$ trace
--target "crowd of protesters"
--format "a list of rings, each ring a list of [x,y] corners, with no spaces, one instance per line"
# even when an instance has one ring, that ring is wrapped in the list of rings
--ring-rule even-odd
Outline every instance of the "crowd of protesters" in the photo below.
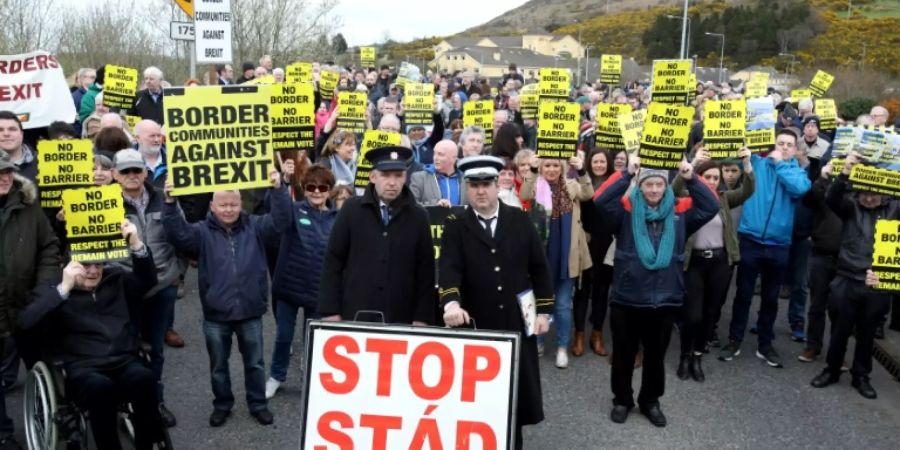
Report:
[[[14,114],[0,111],[0,241],[3,251],[0,329],[3,333],[3,387],[15,383],[19,358],[31,365],[30,333],[40,319],[71,320],[57,305],[74,290],[93,291],[101,274],[66,265],[64,214],[41,210],[36,199],[36,139],[90,138],[94,144],[94,183],[122,185],[134,258],[108,267],[141,277],[141,289],[125,287],[128,298],[144,298],[133,333],[149,345],[150,371],[141,379],[153,392],[159,418],[169,427],[177,425],[163,398],[164,347],[185,345],[174,328],[174,303],[183,295],[185,271],[196,266],[214,401],[209,423],[215,428],[226,423],[234,404],[228,367],[232,334],[238,337],[249,411],[263,426],[275,421],[266,404],[288,378],[291,349],[309,318],[459,326],[476,317],[481,327],[523,332],[515,293],[531,288],[538,298],[538,337],[523,337],[518,424],[532,424],[543,420],[538,359],[544,352],[545,332],[555,332],[553,362],[559,370],[587,352],[611,359],[612,422],[623,423],[634,405],[656,426],[667,425],[660,402],[665,390],[665,356],[673,329],[681,335],[677,378],[704,383],[703,356],[713,351],[725,363],[741,355],[747,330],[757,335],[756,356],[774,369],[786,363],[773,344],[781,294],[790,297],[787,317],[797,361],[813,364],[827,350],[824,370],[810,384],[824,388],[849,370],[853,386],[867,399],[878,395],[870,382],[873,340],[900,326],[896,301],[890,323],[886,323],[893,297],[872,288],[880,282],[871,270],[875,218],[900,219],[900,204],[893,198],[854,189],[848,174],[863,158],[853,152],[838,166],[831,164],[833,131],[823,130],[813,101],[790,99],[770,88],[769,95],[780,116],[775,143],[767,152],[742,149],[735,159],[711,159],[702,139],[702,120],[697,120],[680,169],[672,172],[642,168],[638,155],[596,145],[593,132],[598,103],[627,103],[634,109],[647,108],[653,94],[645,82],[617,86],[591,82],[572,86],[570,100],[582,106],[576,156],[563,161],[536,157],[537,122],[523,117],[519,95],[526,81],[515,65],[494,83],[469,72],[420,74],[416,81],[435,84],[433,124],[406,127],[396,68],[364,69],[315,63],[312,68],[314,83],[323,69],[341,73],[337,91],[367,92],[369,128],[402,133],[401,145],[376,149],[364,156],[374,166],[366,189],[354,189],[361,136],[337,127],[338,105],[316,95],[316,147],[282,153],[268,189],[172,197],[164,138],[163,88],[201,82],[170,83],[158,67],[146,67],[132,109],[114,112],[103,106],[104,69],[79,69],[72,95],[79,117],[27,134]],[[209,84],[232,85],[269,74],[280,83],[285,73],[266,55],[257,64],[221,65]],[[427,207],[467,207],[465,214],[447,223],[440,260],[435,261]],[[491,146],[485,146],[486,129],[462,125],[465,102],[492,99],[495,108]],[[692,103],[700,111],[708,100],[742,98],[742,85],[700,83]],[[263,348],[263,317],[271,304],[275,319],[275,347],[267,366]],[[0,448],[17,448],[5,408],[0,411]],[[855,123],[882,127],[889,120],[886,109],[877,106]],[[632,373],[643,365],[641,390],[634,400]],[[852,363],[844,363],[849,336],[857,339]],[[762,300],[754,322],[749,311],[755,294]],[[722,308],[731,303],[730,324],[721,324]],[[124,120],[125,114],[142,118],[131,130]],[[103,373],[110,368],[94,361],[87,365]],[[150,277],[147,257],[157,270]]]

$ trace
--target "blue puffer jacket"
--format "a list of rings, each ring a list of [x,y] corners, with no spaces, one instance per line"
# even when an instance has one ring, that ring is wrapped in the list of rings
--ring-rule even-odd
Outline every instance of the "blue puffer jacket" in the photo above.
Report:
[[[270,192],[271,213],[261,216],[252,216],[243,211],[238,220],[228,231],[210,211],[205,220],[192,224],[187,223],[175,204],[164,204],[163,221],[168,240],[181,252],[199,261],[199,289],[205,319],[220,322],[245,320],[262,316],[267,311],[268,297],[268,273],[263,238],[263,233],[281,233],[290,226],[291,201],[286,188],[282,187]]]
[[[325,252],[331,231],[336,219],[338,211],[332,207],[324,211],[312,207],[307,200],[294,203],[292,224],[281,236],[278,258],[273,278],[273,295],[276,300],[283,301],[304,308],[311,308],[314,313],[318,303],[319,288]]]
[[[740,236],[765,245],[787,246],[791,244],[796,205],[811,186],[809,176],[798,164],[796,160],[784,161],[776,164],[771,158],[763,158],[755,154],[750,158],[756,177],[756,191],[744,204],[738,232]]]
[[[687,238],[719,213],[720,204],[715,194],[696,178],[685,182],[691,198],[677,198],[675,205],[675,247],[669,267],[657,270],[649,270],[641,263],[634,241],[631,215],[632,205],[626,193],[633,177],[624,171],[613,175],[595,192],[595,203],[602,213],[603,219],[616,236],[616,245],[612,286],[609,299],[611,303],[634,307],[654,308],[668,306],[682,306],[684,293],[683,268],[685,253],[684,249]],[[658,247],[662,231],[662,222],[654,222],[660,226],[649,230],[654,247]]]

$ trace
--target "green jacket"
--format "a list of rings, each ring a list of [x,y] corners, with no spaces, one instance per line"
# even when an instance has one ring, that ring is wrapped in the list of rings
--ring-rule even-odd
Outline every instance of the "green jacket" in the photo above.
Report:
[[[82,98],[78,113],[79,113],[79,121],[83,123],[91,114],[93,114],[96,108],[95,101],[96,97],[103,89],[99,84],[93,83],[86,91]]]
[[[19,313],[31,299],[31,291],[36,285],[55,283],[59,281],[61,260],[58,240],[40,206],[36,188],[31,181],[16,175],[13,186],[5,197],[5,202],[0,209],[0,337],[10,336],[16,328]]]
[[[723,240],[729,263],[732,266],[740,261],[739,241],[737,231],[737,227],[731,214],[731,209],[741,205],[755,192],[755,176],[753,172],[747,173],[745,171],[739,188],[718,193],[721,206],[719,214],[723,223],[724,233]],[[696,238],[696,233],[688,238],[685,248],[684,270],[687,271],[690,264],[691,254]],[[673,191],[680,194],[685,190],[683,177],[678,176],[672,185]]]

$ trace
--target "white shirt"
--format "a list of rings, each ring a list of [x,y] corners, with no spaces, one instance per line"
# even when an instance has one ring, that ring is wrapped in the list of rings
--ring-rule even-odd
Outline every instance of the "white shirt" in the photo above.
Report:
[[[485,216],[475,211],[476,218],[478,219],[480,224],[485,228],[485,221],[493,219],[490,224],[490,235],[493,237],[495,234],[496,229],[498,220],[499,206],[499,201],[496,208],[491,214]]]

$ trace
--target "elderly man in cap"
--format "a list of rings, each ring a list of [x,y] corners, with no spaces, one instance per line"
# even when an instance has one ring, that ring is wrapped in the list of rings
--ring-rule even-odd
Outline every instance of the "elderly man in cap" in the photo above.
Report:
[[[185,263],[176,255],[176,249],[167,241],[162,222],[163,194],[148,182],[148,172],[146,162],[140,151],[128,149],[117,152],[114,161],[114,178],[122,187],[126,218],[135,225],[139,238],[150,248],[157,271],[157,284],[145,294],[139,329],[142,339],[151,346],[150,365],[158,384],[158,399],[161,415],[168,426],[175,426],[176,418],[164,405],[162,377],[164,358],[164,337],[174,312],[179,276]],[[132,260],[127,260],[116,264],[132,270]]]
[[[332,230],[326,252],[319,296],[318,313],[327,320],[372,320],[419,325],[434,323],[434,252],[428,216],[423,207],[419,206],[406,184],[407,161],[412,158],[412,151],[406,147],[390,146],[369,151],[365,157],[374,166],[369,175],[370,182],[362,196],[350,198],[343,205]],[[361,311],[378,311],[377,317],[362,314]]]
[[[553,307],[553,287],[550,272],[541,240],[526,214],[519,209],[499,202],[498,176],[504,165],[503,160],[492,156],[473,156],[462,159],[458,166],[466,181],[469,208],[458,217],[451,215],[446,222],[441,243],[439,294],[445,323],[450,326],[460,326],[475,319],[478,328],[519,332],[521,337],[516,434],[516,449],[522,449],[522,426],[540,423],[544,419],[536,336],[547,332]],[[533,294],[535,310],[529,312],[528,331],[519,302],[519,295]]]
[[[41,208],[37,190],[32,181],[18,174],[18,168],[6,151],[0,150],[0,250],[0,284],[3,288],[0,292],[0,345],[14,349],[14,341],[27,344],[29,339],[22,340],[17,331],[18,316],[31,296],[32,289],[39,285],[48,285],[58,280],[60,259],[59,242]],[[4,392],[7,386],[0,390],[0,449],[20,449],[13,436],[14,428],[12,420],[7,416]],[[26,347],[19,346],[23,356],[27,356]]]

